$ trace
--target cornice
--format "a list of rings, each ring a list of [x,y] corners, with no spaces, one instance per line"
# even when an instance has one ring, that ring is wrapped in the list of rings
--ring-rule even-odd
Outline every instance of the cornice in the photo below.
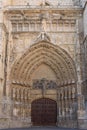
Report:
[[[49,12],[55,12],[53,11],[60,12],[70,12],[68,13],[73,12],[77,11],[75,12],[79,11],[83,11],[83,8],[79,6],[67,6],[69,7],[65,6],[55,6],[49,7],[51,6],[47,7],[39,7],[41,6],[37,7],[39,6],[34,7],[20,6],[6,6],[8,7],[4,8],[4,13],[7,13],[5,12],[10,13],[18,13],[22,11],[24,11],[25,13],[28,12],[32,13],[30,12],[35,13]]]

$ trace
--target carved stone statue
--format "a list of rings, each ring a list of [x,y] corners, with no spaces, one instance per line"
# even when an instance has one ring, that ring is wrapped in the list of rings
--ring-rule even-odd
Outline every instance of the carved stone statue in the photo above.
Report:
[[[46,19],[42,19],[42,29],[45,33],[46,32],[47,24],[46,23]]]

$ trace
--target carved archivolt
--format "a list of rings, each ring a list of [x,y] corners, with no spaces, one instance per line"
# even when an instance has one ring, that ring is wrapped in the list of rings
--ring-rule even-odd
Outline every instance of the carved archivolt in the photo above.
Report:
[[[67,82],[68,83],[72,82],[76,80],[76,74],[74,62],[72,59],[65,50],[61,49],[59,46],[51,44],[52,43],[41,41],[43,42],[40,42],[31,46],[27,51],[27,52],[23,54],[23,55],[19,60],[15,62],[12,68],[10,78],[13,83],[13,81],[17,82],[28,83],[31,77],[31,76],[35,70],[36,69],[37,69],[40,64],[44,64],[43,63],[48,65],[55,73],[57,78],[61,85],[62,84],[63,84]]]

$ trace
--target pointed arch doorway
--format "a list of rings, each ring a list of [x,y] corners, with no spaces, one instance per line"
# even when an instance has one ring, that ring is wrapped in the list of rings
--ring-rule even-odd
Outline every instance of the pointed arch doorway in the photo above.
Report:
[[[31,123],[34,125],[40,126],[44,125],[44,126],[48,125],[51,126],[56,125],[56,121],[57,119],[57,124],[58,126],[67,127],[77,127],[77,112],[78,108],[77,95],[77,78],[75,64],[73,60],[67,52],[58,46],[50,43],[49,42],[45,42],[43,41],[31,46],[24,54],[21,58],[16,61],[13,66],[10,73],[10,89],[11,87],[9,94],[11,94],[11,98],[14,104],[12,115],[13,118],[24,119],[24,121],[28,119],[29,119],[29,123]],[[57,87],[52,87],[51,85],[47,85],[45,88],[44,93],[42,93],[42,88],[35,83],[35,87],[33,84],[34,80],[35,82],[44,78],[49,81],[57,81]],[[50,97],[56,101],[55,103],[55,101],[49,99]],[[45,98],[37,99],[41,97],[47,97],[44,99]],[[56,103],[57,102],[58,107],[56,109]],[[20,107],[20,104],[24,104],[22,105]],[[54,110],[51,109],[55,108]],[[28,105],[27,106],[27,107],[24,106]],[[16,114],[15,112],[16,109]]]
[[[53,99],[43,98],[39,98],[41,99],[34,100],[31,105],[31,116],[32,124],[35,126],[55,126],[57,121],[57,105],[56,101],[52,100]]]

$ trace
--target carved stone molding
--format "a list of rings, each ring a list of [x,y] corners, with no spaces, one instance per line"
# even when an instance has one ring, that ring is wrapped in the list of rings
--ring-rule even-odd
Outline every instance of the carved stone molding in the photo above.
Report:
[[[14,64],[11,71],[11,79],[16,81],[16,76],[18,81],[27,82],[27,79],[28,81],[30,76],[34,71],[41,63],[45,63],[49,65],[54,71],[56,74],[56,76],[60,78],[61,76],[61,81],[65,82],[67,80],[65,79],[70,79],[71,81],[75,79],[75,67],[74,63],[72,59],[64,50],[59,47],[48,42],[47,42],[41,41],[43,42],[40,42],[31,46],[28,51],[26,51],[22,57],[17,61]],[[20,65],[23,64],[22,66]]]
[[[33,89],[43,89],[41,90],[48,89],[57,89],[58,86],[56,82],[51,80],[49,80],[42,78],[44,79],[34,80],[33,81]]]
[[[44,41],[47,42],[51,42],[51,40],[47,33],[45,32],[41,32],[40,34],[33,43],[33,44]]]

